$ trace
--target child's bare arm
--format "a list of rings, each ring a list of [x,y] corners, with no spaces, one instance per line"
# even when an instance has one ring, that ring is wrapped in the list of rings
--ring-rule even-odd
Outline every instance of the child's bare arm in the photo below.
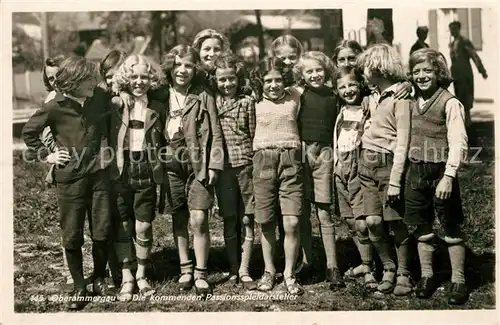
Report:
[[[391,171],[389,184],[396,187],[400,187],[406,161],[408,155],[411,129],[411,114],[413,101],[407,100],[396,100],[394,110],[395,108],[396,128],[396,146],[394,154],[394,159],[393,166]]]

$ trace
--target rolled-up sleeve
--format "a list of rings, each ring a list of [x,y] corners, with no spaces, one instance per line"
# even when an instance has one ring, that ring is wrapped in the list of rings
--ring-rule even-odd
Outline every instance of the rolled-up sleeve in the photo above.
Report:
[[[468,152],[468,139],[465,124],[465,117],[464,108],[460,101],[453,97],[452,99],[448,100],[445,107],[447,133],[447,137],[449,150],[445,170],[445,175],[455,178],[458,170],[462,162],[466,159]]]

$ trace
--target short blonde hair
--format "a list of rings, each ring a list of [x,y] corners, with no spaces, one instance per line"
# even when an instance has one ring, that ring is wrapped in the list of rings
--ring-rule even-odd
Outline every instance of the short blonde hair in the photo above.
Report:
[[[302,77],[302,73],[304,66],[304,61],[309,60],[314,60],[318,62],[324,68],[325,72],[325,82],[331,79],[334,69],[334,65],[331,59],[322,52],[318,51],[308,51],[301,55],[297,63],[293,69],[295,79],[299,85],[303,85],[304,81]]]
[[[151,82],[150,89],[154,90],[159,88],[165,81],[163,73],[158,65],[153,61],[143,55],[136,54],[132,54],[125,58],[123,62],[119,67],[113,78],[112,87],[113,92],[118,93],[123,90],[127,89],[130,83],[130,76],[132,75],[133,67],[137,65],[145,65]]]
[[[362,71],[367,68],[371,74],[374,74],[380,76],[393,82],[399,82],[407,80],[401,57],[394,47],[387,44],[377,44],[370,47],[365,51],[359,54],[356,63],[357,67]]]

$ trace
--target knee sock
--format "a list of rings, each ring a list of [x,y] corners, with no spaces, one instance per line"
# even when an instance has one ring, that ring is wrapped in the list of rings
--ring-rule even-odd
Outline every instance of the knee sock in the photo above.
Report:
[[[83,273],[83,259],[81,247],[77,249],[65,249],[66,257],[69,271],[73,279],[74,284],[75,288],[81,289],[85,288],[85,281]]]
[[[357,245],[359,251],[362,262],[363,267],[372,270],[373,258],[372,248],[370,240],[371,239],[367,236],[360,236],[360,234],[357,234],[356,239],[357,237],[358,247]]]
[[[152,240],[150,239],[144,239],[137,237],[136,238],[136,245],[135,243],[138,267],[138,271],[137,272],[139,277],[145,277],[145,270],[149,263],[149,259],[152,247]]]
[[[421,277],[432,277],[434,273],[433,272],[433,267],[432,262],[435,249],[433,241],[423,242],[425,241],[418,241],[417,247],[421,269]]]
[[[320,228],[324,247],[327,264],[328,269],[334,268],[338,268],[338,264],[336,254],[335,230],[334,224],[325,225],[321,224]]]
[[[393,221],[390,225],[394,233],[394,239],[395,245],[398,261],[398,274],[405,274],[405,275],[409,273],[408,267],[409,261],[409,246],[408,244],[409,238],[407,226],[401,221]]]
[[[241,262],[239,270],[239,274],[242,275],[248,275],[249,273],[249,265],[254,242],[254,237],[248,237],[246,236],[243,243],[242,248]]]
[[[379,256],[385,270],[394,270],[395,272],[396,267],[395,263],[391,256],[391,247],[389,243],[389,239],[387,237],[383,232],[383,230],[378,230],[379,233],[375,233],[369,228],[369,237]],[[379,227],[383,227],[382,225]]]
[[[452,271],[451,281],[454,283],[465,283],[464,269],[466,249],[465,251],[465,245],[462,243],[457,243],[459,244],[448,245],[448,249],[450,257],[450,260]]]
[[[92,246],[92,252],[94,267],[94,274],[96,279],[104,279],[106,275],[106,266],[108,258],[108,243],[104,241],[93,241]]]

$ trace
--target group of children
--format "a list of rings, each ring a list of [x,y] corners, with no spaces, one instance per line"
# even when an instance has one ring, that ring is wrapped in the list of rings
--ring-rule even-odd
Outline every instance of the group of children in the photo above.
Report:
[[[63,246],[76,297],[87,295],[82,265],[82,250],[85,215],[89,218],[94,269],[93,282],[95,294],[109,295],[105,264],[121,269],[118,299],[130,302],[134,293],[151,296],[155,291],[148,276],[156,211],[172,214],[174,241],[178,251],[180,267],[179,286],[182,291],[194,287],[197,294],[207,296],[213,289],[207,280],[210,239],[208,217],[216,194],[223,225],[224,239],[230,266],[228,281],[250,290],[272,291],[276,283],[275,259],[281,246],[285,259],[283,282],[288,293],[298,295],[305,293],[297,276],[308,277],[312,271],[311,208],[319,221],[326,260],[326,278],[332,291],[344,286],[344,280],[363,276],[366,289],[406,296],[414,289],[409,269],[409,228],[417,240],[422,276],[415,289],[417,297],[429,298],[438,285],[432,270],[434,208],[444,229],[452,267],[452,285],[449,292],[449,303],[464,303],[468,297],[463,273],[465,249],[459,227],[463,217],[456,172],[467,149],[463,106],[446,90],[452,80],[443,56],[433,49],[421,49],[411,55],[408,75],[395,48],[380,43],[365,50],[355,41],[341,41],[332,58],[319,51],[304,51],[299,40],[287,34],[272,42],[271,55],[250,72],[230,50],[226,36],[213,30],[204,30],[196,36],[191,46],[179,45],[170,50],[159,65],[145,56],[111,51],[98,67],[84,58],[72,57],[44,67],[44,80],[53,92],[25,126],[22,134],[28,147],[27,156],[54,164],[47,178],[56,183]],[[363,263],[342,275],[338,267],[333,210],[346,220]],[[264,273],[258,282],[250,276],[249,268],[255,234],[255,222],[260,225]],[[384,269],[380,283],[374,276],[373,249],[379,256]],[[194,261],[190,258],[188,224],[193,232]],[[69,302],[69,309],[80,309],[85,305],[76,299]],[[280,231],[280,242],[276,237],[276,226]],[[392,259],[395,245],[397,260]]]

